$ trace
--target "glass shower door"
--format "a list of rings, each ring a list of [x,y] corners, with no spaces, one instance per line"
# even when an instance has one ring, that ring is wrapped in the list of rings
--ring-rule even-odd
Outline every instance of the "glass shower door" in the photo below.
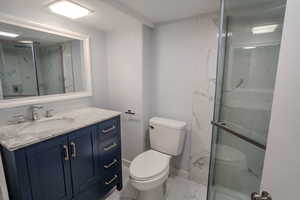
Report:
[[[222,6],[221,31],[222,35],[219,46],[218,79],[215,110],[212,149],[209,190],[208,195],[208,199],[213,200],[249,200],[252,192],[258,192],[260,187],[265,150],[272,105],[273,95],[277,69],[286,1],[282,0],[253,1],[235,0],[224,0]]]
[[[31,44],[25,44],[19,43],[14,41],[0,40],[0,86],[0,99],[13,99],[27,97],[37,96],[37,82],[35,66],[35,62],[33,53],[33,49]]]

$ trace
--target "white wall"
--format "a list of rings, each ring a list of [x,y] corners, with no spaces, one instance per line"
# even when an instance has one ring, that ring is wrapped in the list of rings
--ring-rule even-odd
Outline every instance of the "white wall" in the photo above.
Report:
[[[269,133],[268,135],[267,148],[263,173],[262,189],[271,193],[273,199],[299,199],[300,193],[299,187],[300,169],[299,149],[300,143],[300,136],[299,132],[300,128],[299,118],[300,114],[300,108],[299,103],[300,95],[299,91],[300,79],[299,80],[300,70],[299,66],[300,64],[299,56],[300,48],[299,42],[300,22],[299,20],[300,16],[299,10],[300,6],[300,1],[288,0],[283,32],[277,76],[274,95]]]
[[[143,70],[142,68],[143,64],[142,55],[143,57],[142,25],[139,23],[133,23],[133,24],[121,30],[107,33],[107,53],[108,75],[108,107],[111,109],[118,110],[124,113],[128,110],[131,110],[136,113],[135,117],[131,119],[127,116],[123,114],[122,119],[122,136],[123,158],[130,161],[140,153],[144,151],[143,115],[143,95],[142,91],[143,87],[143,75],[142,77]]]
[[[143,25],[143,69],[142,75],[143,85],[142,95],[143,101],[143,121],[144,131],[145,137],[144,135],[145,148],[148,149],[150,148],[149,131],[149,122],[150,118],[154,116],[154,107],[155,81],[155,56],[154,52],[155,48],[154,33],[154,29],[151,28]]]
[[[180,120],[184,121],[188,123],[188,134],[183,155],[178,157],[175,164],[177,168],[187,170],[193,169],[194,174],[192,176],[200,182],[206,184],[207,180],[211,133],[210,121],[212,118],[215,74],[216,65],[217,33],[217,26],[215,25],[211,16],[201,16],[171,23],[159,25],[155,30],[155,72],[154,115]],[[199,167],[205,167],[204,175]],[[190,161],[196,162],[193,168]],[[201,157],[203,163],[197,163]],[[191,142],[191,136],[195,142]]]

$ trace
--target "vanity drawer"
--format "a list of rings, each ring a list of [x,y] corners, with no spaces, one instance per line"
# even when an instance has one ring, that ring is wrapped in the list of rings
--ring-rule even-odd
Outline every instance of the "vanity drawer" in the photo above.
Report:
[[[121,157],[119,152],[116,152],[114,155],[106,156],[102,159],[101,164],[102,172],[103,170],[104,174],[108,173],[113,170],[120,169],[121,169]]]
[[[100,135],[101,139],[107,138],[114,137],[120,134],[120,119],[121,118],[117,117],[106,121],[99,124],[98,131]]]
[[[103,179],[102,186],[104,193],[106,193],[108,192],[116,186],[117,186],[118,189],[121,189],[122,185],[122,174],[121,170],[117,170],[119,171],[114,171],[111,173],[105,174],[104,178]]]
[[[101,157],[108,156],[112,156],[118,152],[122,151],[121,150],[121,141],[119,137],[116,137],[108,139],[101,141],[101,142],[99,146],[100,153]]]

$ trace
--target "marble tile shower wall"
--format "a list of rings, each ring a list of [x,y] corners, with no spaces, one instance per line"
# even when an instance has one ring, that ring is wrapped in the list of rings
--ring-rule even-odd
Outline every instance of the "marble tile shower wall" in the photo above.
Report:
[[[216,56],[217,58],[216,43],[214,47],[213,45],[207,47],[207,49],[203,49],[203,55],[207,58],[203,60],[206,62],[196,68],[195,71],[193,81],[194,79],[193,97],[192,95],[193,103],[192,109],[193,115],[192,121],[191,136],[191,143],[190,166],[190,170],[189,177],[193,180],[203,185],[207,185],[208,179],[210,156],[211,143],[212,127],[210,123],[213,119],[214,101],[215,90],[216,76]]]
[[[0,43],[0,80],[2,83],[2,91],[7,97],[20,96],[18,95],[25,96],[30,96],[36,94],[36,88],[32,87],[35,82],[35,78],[33,68],[33,62],[31,49],[29,47],[28,49],[15,47],[11,45],[4,45]],[[0,100],[4,97],[1,95]]]
[[[210,17],[202,20],[199,20],[201,29],[201,50],[199,53],[199,63],[196,67],[193,76],[192,115],[191,142],[190,165],[189,177],[193,180],[203,185],[207,185],[208,179],[210,156],[211,143],[212,127],[210,123],[213,118],[214,102],[216,77],[217,59],[217,33],[218,31],[217,26],[214,21],[214,17]],[[201,27],[207,27],[204,29]]]
[[[156,59],[155,68],[155,104],[154,108],[156,116],[166,117],[187,122],[188,126],[188,130],[184,150],[182,155],[177,157],[172,165],[189,178],[203,185],[207,185],[211,139],[212,132],[210,122],[213,116],[214,96],[216,74],[217,46],[217,37],[218,27],[214,21],[215,17],[210,15],[205,15],[159,25],[155,31],[155,53]]]
[[[53,45],[49,46],[41,47],[39,49],[40,61],[40,65],[38,66],[39,74],[39,88],[41,92],[41,95],[58,94],[62,93],[65,91],[64,84],[63,63],[63,57],[62,59],[63,54],[62,49],[60,45]]]

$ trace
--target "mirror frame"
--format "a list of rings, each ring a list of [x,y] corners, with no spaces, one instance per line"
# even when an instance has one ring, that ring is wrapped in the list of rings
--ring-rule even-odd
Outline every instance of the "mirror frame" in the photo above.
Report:
[[[61,94],[50,95],[40,96],[26,97],[19,99],[0,100],[0,109],[37,104],[52,102],[60,101],[65,100],[82,98],[87,97],[91,97],[92,95],[91,65],[90,42],[90,36],[85,34],[70,31],[65,29],[59,28],[52,26],[34,22],[21,19],[16,17],[10,16],[0,13],[0,22],[4,23],[34,30],[62,36],[67,37],[74,39],[81,40],[83,43],[83,49],[84,69],[83,82],[85,90],[80,92],[76,92]]]

